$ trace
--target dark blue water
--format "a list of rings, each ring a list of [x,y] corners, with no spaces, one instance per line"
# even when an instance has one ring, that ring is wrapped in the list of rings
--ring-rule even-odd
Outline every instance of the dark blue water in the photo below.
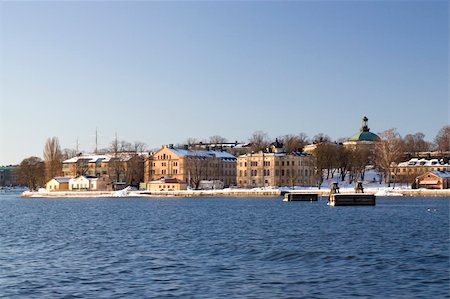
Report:
[[[449,200],[445,198],[378,198],[376,207],[328,207],[325,200],[314,203],[284,202],[279,198],[75,199],[26,199],[2,195],[0,199],[0,298],[9,298],[279,298],[449,298]]]

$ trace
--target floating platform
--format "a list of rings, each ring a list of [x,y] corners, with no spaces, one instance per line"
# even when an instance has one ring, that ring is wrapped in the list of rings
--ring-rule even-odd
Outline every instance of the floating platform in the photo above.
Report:
[[[314,201],[318,201],[318,194],[316,193],[287,193],[283,195],[285,196],[284,197],[283,201],[310,201],[308,202]]]
[[[334,194],[330,194],[328,201],[328,205],[333,206],[372,206],[376,205],[376,196],[372,194],[364,194],[360,193],[348,194],[343,194],[338,193]]]

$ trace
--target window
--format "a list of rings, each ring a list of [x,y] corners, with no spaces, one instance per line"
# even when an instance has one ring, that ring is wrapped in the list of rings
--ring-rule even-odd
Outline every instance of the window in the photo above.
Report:
[[[287,160],[286,165],[289,166],[290,164],[289,160],[288,162]]]
[[[281,166],[285,166],[283,165],[285,164],[283,160],[281,163]]]
[[[285,174],[285,172],[283,168],[281,171],[281,176],[284,176]]]
[[[178,170],[176,169],[174,169],[174,174],[178,174]]]

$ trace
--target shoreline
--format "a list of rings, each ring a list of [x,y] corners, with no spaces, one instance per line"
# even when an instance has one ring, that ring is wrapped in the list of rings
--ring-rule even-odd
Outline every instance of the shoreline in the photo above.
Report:
[[[328,196],[330,192],[329,188],[325,189],[298,189],[294,190],[284,189],[233,189],[211,190],[190,190],[168,191],[150,191],[146,190],[138,191],[129,191],[125,190],[113,191],[57,191],[35,192],[25,191],[19,196],[29,198],[93,198],[126,197],[141,197],[145,198],[156,197],[280,197],[287,193],[313,193],[322,196]],[[429,197],[450,197],[450,189],[437,190],[423,189],[404,189],[376,188],[366,188],[364,194],[371,194],[382,197],[384,196]],[[354,193],[353,188],[341,188],[339,192],[345,194]]]

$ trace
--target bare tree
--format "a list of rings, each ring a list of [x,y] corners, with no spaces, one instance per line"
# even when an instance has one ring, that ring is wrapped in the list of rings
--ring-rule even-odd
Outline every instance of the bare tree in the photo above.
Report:
[[[418,133],[412,134],[408,134],[403,138],[404,146],[404,150],[407,152],[411,153],[415,153],[429,151],[431,147],[430,143],[424,140],[425,136],[423,133],[419,132]]]
[[[357,147],[349,150],[349,156],[350,174],[349,183],[359,180],[364,180],[365,172],[365,167],[369,162],[370,150],[366,147]]]
[[[298,135],[290,135],[290,134],[278,137],[279,141],[284,144],[285,152],[289,153],[296,152],[300,152],[307,143],[307,141],[306,134],[302,133]]]
[[[123,164],[125,164],[125,178],[127,185],[138,187],[140,182],[144,182],[144,159],[142,155],[146,148],[146,144],[142,142],[136,141],[131,145],[132,151],[133,149],[132,153],[127,153],[129,159],[127,161],[123,161]]]
[[[220,144],[228,142],[226,138],[223,137],[218,135],[214,135],[214,136],[209,137],[209,143],[214,144]]]
[[[337,165],[339,172],[341,181],[344,182],[348,171],[349,171],[351,167],[350,156],[350,150],[343,146],[339,146],[337,150],[336,157]]]
[[[88,174],[89,168],[89,158],[82,158],[80,153],[79,155],[80,157],[77,159],[76,164],[76,175],[79,176],[85,176]]]
[[[132,147],[131,143],[127,142],[123,140],[118,140],[117,136],[111,143],[109,152],[113,155],[109,163],[110,167],[110,176],[115,184],[113,184],[117,187],[118,183],[123,183],[126,175],[125,158],[127,158],[126,153],[131,151]]]
[[[331,138],[327,135],[323,133],[320,133],[316,134],[313,138],[313,142],[316,143],[327,142],[331,142]]]
[[[45,180],[47,181],[56,176],[60,176],[62,173],[62,153],[60,148],[59,141],[57,137],[53,137],[47,139],[44,149],[43,156],[44,154],[45,167],[46,171]]]
[[[251,143],[252,151],[257,152],[263,150],[264,150],[269,147],[270,143],[270,139],[267,133],[262,131],[255,131],[252,135],[249,140],[250,145]]]
[[[135,153],[136,154],[140,154],[147,150],[147,144],[143,142],[137,141],[136,141],[132,144],[132,148]]]
[[[450,125],[447,125],[440,129],[438,133],[435,138],[435,142],[439,151],[450,151]]]
[[[40,187],[43,187],[45,183],[44,179],[45,173],[45,164],[40,158],[32,156],[23,160],[17,168],[17,175],[19,183],[27,186],[31,190],[36,190]]]
[[[70,149],[66,148],[62,150],[62,160],[64,160],[72,158],[78,155],[77,151],[74,149]]]
[[[197,154],[196,152],[191,155],[187,156],[186,163],[186,170],[188,174],[190,181],[188,182],[190,186],[194,188],[194,189],[198,189],[201,180],[207,178],[208,165],[209,159],[202,155]]]
[[[394,174],[395,172],[396,166],[400,159],[402,154],[402,141],[401,137],[394,127],[379,134],[380,142],[377,142],[375,146],[375,161],[376,165],[384,175],[385,182],[387,182],[389,187],[391,183],[391,170],[394,170]]]

